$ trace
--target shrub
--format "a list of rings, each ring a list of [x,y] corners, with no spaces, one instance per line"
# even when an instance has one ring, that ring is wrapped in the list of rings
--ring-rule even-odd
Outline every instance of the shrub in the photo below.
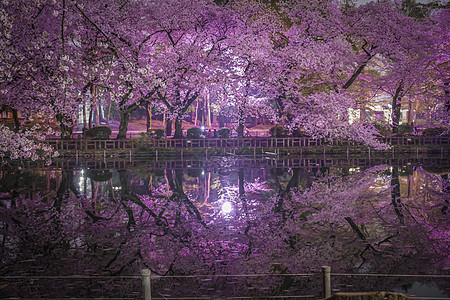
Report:
[[[200,128],[191,128],[187,130],[187,138],[197,139],[201,137],[201,134],[202,132]]]
[[[282,137],[286,136],[286,130],[283,126],[277,125],[273,127],[269,129],[269,131],[272,137]]]
[[[201,177],[202,173],[202,170],[200,169],[188,169],[187,172],[188,176],[196,178],[197,177]]]
[[[111,171],[107,170],[95,170],[89,169],[87,172],[87,177],[88,177],[95,181],[102,182],[110,180],[112,178],[112,174]]]
[[[292,136],[295,137],[308,137],[309,135],[304,132],[303,129],[299,128],[292,130]]]
[[[85,132],[85,136],[89,138],[96,139],[109,139],[112,132],[110,128],[105,126],[98,126],[90,129]]]
[[[165,131],[162,129],[150,129],[149,132],[144,132],[140,133],[140,136],[144,138],[150,138],[161,139],[164,135]]]
[[[220,138],[229,138],[231,131],[229,128],[223,127],[224,128],[220,128],[217,132],[217,137]]]
[[[398,133],[399,135],[410,134],[413,132],[413,126],[409,124],[402,124],[398,126]]]
[[[382,136],[388,136],[392,133],[392,129],[387,125],[379,124],[375,124],[374,127],[379,131],[379,135]]]
[[[433,136],[448,135],[448,129],[444,127],[435,127],[433,128],[427,128],[423,130],[421,134],[425,136]]]

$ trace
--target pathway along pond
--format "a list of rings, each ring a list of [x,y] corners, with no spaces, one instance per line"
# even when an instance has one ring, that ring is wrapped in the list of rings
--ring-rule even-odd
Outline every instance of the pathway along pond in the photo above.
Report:
[[[5,297],[49,298],[64,297],[141,297],[140,269],[150,268],[153,275],[166,276],[152,279],[152,296],[157,298],[194,297],[222,298],[247,296],[256,298],[300,296],[317,300],[321,294],[321,266],[330,265],[333,273],[357,274],[353,276],[332,275],[333,291],[396,291],[419,297],[450,297],[449,282],[449,184],[450,160],[441,157],[357,160],[310,158],[290,158],[282,162],[267,158],[255,160],[232,157],[212,157],[207,161],[99,161],[57,161],[53,166],[32,168],[21,163],[3,168],[0,174],[0,253],[0,296]],[[424,275],[417,277],[399,276],[387,277],[356,275],[369,274],[385,274]],[[245,274],[266,274],[266,276],[241,276]],[[231,275],[226,277],[196,275]],[[304,276],[290,274],[314,274]]]

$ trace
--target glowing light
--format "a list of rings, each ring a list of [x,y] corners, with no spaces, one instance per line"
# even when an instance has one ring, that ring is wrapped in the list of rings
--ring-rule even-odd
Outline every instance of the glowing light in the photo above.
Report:
[[[232,209],[232,204],[229,202],[225,202],[224,204],[223,202],[222,208],[222,212],[226,214],[228,214],[232,211],[233,207]]]
[[[205,126],[203,125],[201,125],[200,128],[202,132],[205,130]]]

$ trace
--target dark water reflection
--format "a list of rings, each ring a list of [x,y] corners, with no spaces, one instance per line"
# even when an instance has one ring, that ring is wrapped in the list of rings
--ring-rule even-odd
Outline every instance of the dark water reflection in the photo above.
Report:
[[[139,275],[142,268],[149,268],[153,273],[167,277],[152,280],[153,297],[215,297],[305,295],[318,299],[321,289],[320,266],[329,265],[334,273],[364,274],[368,273],[448,275],[450,238],[448,213],[449,191],[449,161],[444,159],[408,161],[404,164],[361,163],[355,162],[343,166],[318,160],[314,163],[299,163],[295,168],[254,163],[239,165],[233,158],[216,158],[212,164],[183,161],[181,169],[176,162],[166,163],[166,168],[159,168],[152,162],[133,162],[128,169],[110,169],[106,162],[98,169],[87,168],[88,163],[78,163],[77,168],[69,168],[3,169],[0,180],[1,206],[0,211],[1,237],[0,295],[7,297],[140,297],[140,279],[125,277]],[[369,277],[337,276],[333,277],[333,289],[345,291],[397,290],[420,296],[450,296],[448,278]],[[11,275],[54,276],[82,275],[111,276],[91,279],[43,278],[34,280],[6,279]],[[222,277],[171,277],[179,275],[219,275],[237,275]],[[242,274],[271,274],[275,276],[241,277]],[[317,273],[312,277],[279,275]]]

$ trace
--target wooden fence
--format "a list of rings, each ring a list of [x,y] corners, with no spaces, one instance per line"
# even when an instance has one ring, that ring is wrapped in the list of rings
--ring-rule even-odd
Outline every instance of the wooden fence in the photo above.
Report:
[[[88,139],[68,140],[48,140],[44,142],[60,150],[72,151],[77,150],[83,151],[96,150],[132,150],[140,148],[145,149],[201,148],[235,149],[248,147],[249,148],[291,148],[308,147],[328,145],[329,146],[361,146],[357,142],[346,140],[336,140],[326,141],[303,137],[289,137],[283,138],[261,137],[250,137],[246,138],[237,138],[219,139],[215,138],[197,139],[133,139],[111,140],[92,140]],[[400,137],[391,137],[379,139],[381,142],[396,146],[421,145],[446,145],[450,144],[450,138],[446,136],[404,136]]]
[[[73,159],[54,160],[51,166],[47,166],[44,161],[33,161],[29,160],[15,161],[1,167],[2,171],[22,169],[40,169],[71,170],[81,168],[85,168],[97,170],[130,170],[143,167],[151,169],[205,169],[210,170],[223,167],[221,160],[201,157],[195,157],[183,159],[169,160],[161,159],[155,160],[153,155],[145,158],[137,158],[130,160],[128,158],[110,157],[104,160],[100,157],[91,156],[85,157],[81,157],[77,160]],[[393,166],[424,165],[435,168],[441,168],[446,169],[450,168],[450,161],[441,157],[406,157],[402,156],[385,158],[381,157],[353,157],[349,158],[325,157],[289,157],[279,158],[275,157],[259,156],[257,158],[236,156],[231,158],[227,163],[227,167],[232,168],[262,168],[266,167],[291,168],[332,167],[340,168],[345,167],[360,167],[364,168],[372,166],[384,164]]]

